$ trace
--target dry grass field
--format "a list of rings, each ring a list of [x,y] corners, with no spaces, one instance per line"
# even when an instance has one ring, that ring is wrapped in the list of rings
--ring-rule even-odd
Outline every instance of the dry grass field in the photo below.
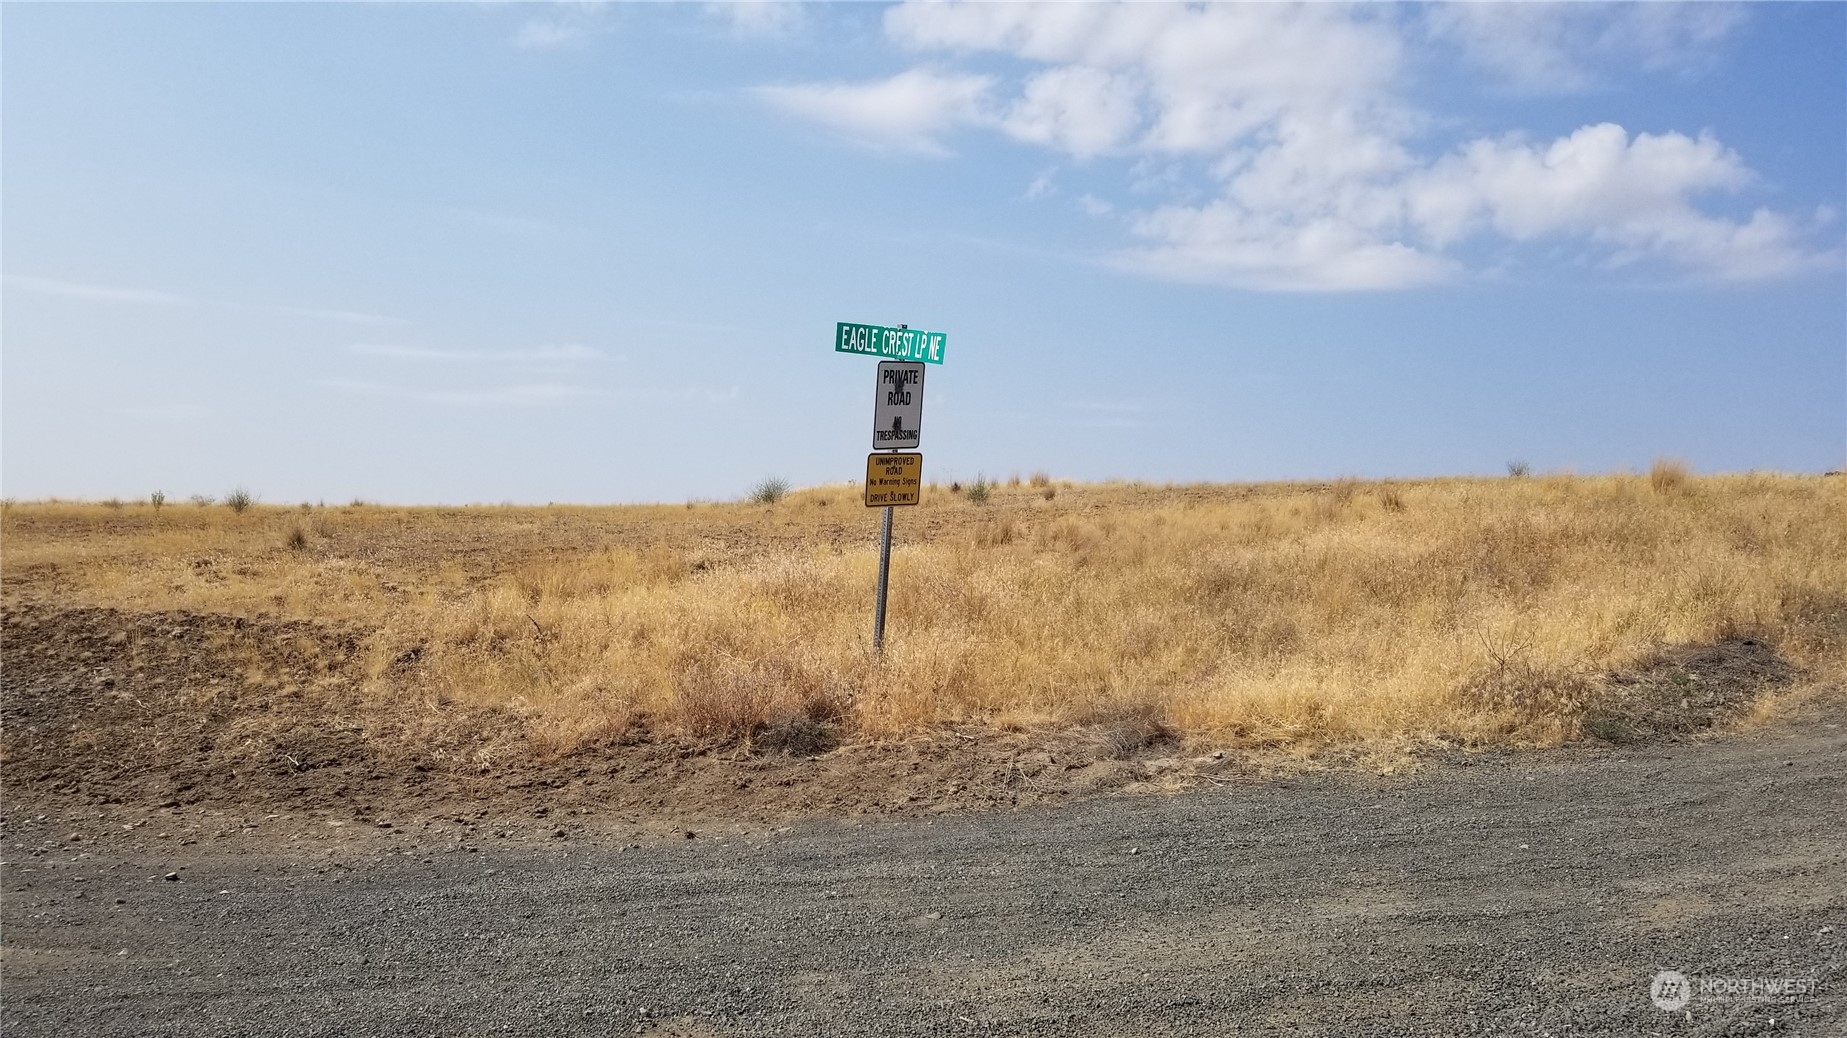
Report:
[[[108,503],[9,503],[4,514],[4,578],[9,598],[71,606],[309,621],[351,634],[352,660],[306,683],[269,673],[260,654],[245,661],[250,683],[324,705],[413,714],[424,737],[450,717],[493,711],[514,719],[535,756],[556,756],[640,728],[719,744],[806,736],[883,740],[956,720],[1015,730],[1105,723],[1179,733],[1195,746],[1313,747],[1384,742],[1551,744],[1590,735],[1626,692],[1617,675],[1675,647],[1747,638],[1770,644],[1816,685],[1847,674],[1847,480],[1759,475],[1695,477],[1661,464],[1650,475],[1185,487],[1009,481],[974,503],[967,488],[932,487],[921,507],[898,511],[888,652],[878,660],[869,649],[877,516],[848,486],[793,491],[778,502],[673,506],[429,508]]]

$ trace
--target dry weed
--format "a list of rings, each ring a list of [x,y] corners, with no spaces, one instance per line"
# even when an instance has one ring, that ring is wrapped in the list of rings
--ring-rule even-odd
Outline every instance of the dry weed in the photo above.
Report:
[[[1679,490],[1687,483],[1689,471],[1685,463],[1674,459],[1658,458],[1652,464],[1649,474],[1650,487],[1658,494],[1669,494]]]

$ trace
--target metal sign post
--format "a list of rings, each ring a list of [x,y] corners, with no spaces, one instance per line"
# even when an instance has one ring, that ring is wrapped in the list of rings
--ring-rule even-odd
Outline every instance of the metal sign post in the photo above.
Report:
[[[882,357],[877,373],[872,454],[868,455],[864,495],[866,507],[883,507],[872,643],[875,656],[882,656],[887,613],[894,507],[920,504],[922,489],[922,454],[914,452],[921,442],[921,419],[925,364],[942,364],[946,341],[944,333],[911,331],[906,324],[895,328],[841,323],[836,328],[835,351]]]
[[[882,655],[887,606],[888,580],[894,512],[894,506],[887,505],[883,510],[873,635],[873,649],[875,655]]]

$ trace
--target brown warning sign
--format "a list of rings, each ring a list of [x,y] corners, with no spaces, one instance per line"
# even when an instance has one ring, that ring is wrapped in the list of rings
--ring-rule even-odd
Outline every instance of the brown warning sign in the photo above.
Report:
[[[875,453],[868,455],[864,495],[866,507],[908,506],[920,503],[922,483],[922,454],[914,452],[900,453]]]

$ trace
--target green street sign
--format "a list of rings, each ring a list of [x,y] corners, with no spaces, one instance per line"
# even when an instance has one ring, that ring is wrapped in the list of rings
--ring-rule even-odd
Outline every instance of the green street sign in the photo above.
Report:
[[[889,360],[942,364],[946,345],[946,333],[838,322],[835,343],[836,352],[867,355]]]

